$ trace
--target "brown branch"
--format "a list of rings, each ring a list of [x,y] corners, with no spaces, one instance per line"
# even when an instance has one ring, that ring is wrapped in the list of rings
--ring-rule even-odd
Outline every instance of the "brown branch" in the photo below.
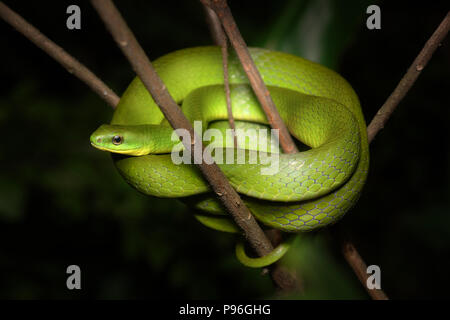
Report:
[[[230,88],[229,83],[228,60],[228,44],[226,36],[223,30],[220,22],[217,16],[214,11],[210,8],[204,4],[204,9],[206,14],[206,18],[211,31],[212,36],[214,41],[217,45],[221,47],[223,69],[224,79],[224,88],[225,92],[227,109],[228,119],[229,124],[232,131],[234,146],[237,147],[237,138],[235,129],[235,123],[232,111],[231,96]]]
[[[205,6],[211,6],[220,18],[223,25],[240,59],[245,71],[260,102],[272,128],[281,128],[286,130],[286,134],[289,139],[285,137],[281,138],[282,131],[280,129],[280,144],[283,148],[285,152],[294,153],[298,151],[293,141],[282,120],[274,106],[272,107],[273,103],[265,85],[260,76],[250,56],[246,45],[231,14],[231,12],[225,0],[201,0]],[[350,262],[359,259],[359,263],[350,264],[360,280],[359,274],[365,274],[365,270],[356,269],[364,265],[366,265],[351,242],[347,242],[353,249],[352,259],[346,259]],[[288,279],[287,283],[293,283],[293,277],[288,275]],[[264,101],[264,98],[269,98],[270,101]],[[281,268],[278,272],[285,273]],[[269,103],[264,107],[263,102]],[[343,250],[344,254],[350,252]],[[273,274],[276,269],[271,269]],[[282,275],[281,279],[286,278]],[[259,97],[263,94],[263,98]],[[365,286],[365,282],[361,283]],[[284,147],[282,142],[284,142]]]
[[[206,1],[201,0],[204,6],[208,23],[211,31],[214,42],[221,47],[224,71],[224,80],[228,114],[230,126],[233,129],[234,145],[237,146],[237,137],[235,133],[234,119],[232,114],[228,72],[228,62],[227,39],[222,27],[221,23],[216,13],[208,5]],[[301,291],[301,286],[298,277],[291,274],[288,270],[277,263],[269,266],[270,270],[270,275],[274,283],[280,291],[284,292]],[[275,235],[275,236],[281,239],[281,231],[274,229],[271,230]],[[274,241],[271,241],[274,247],[275,245]],[[235,36],[234,34],[230,36]],[[263,89],[259,91],[265,90]]]
[[[187,120],[179,107],[170,95],[162,81],[158,76],[145,53],[138,43],[133,34],[114,5],[111,0],[90,0],[118,45],[130,63],[132,67],[150,93],[164,115],[174,129],[184,129],[188,131],[193,139],[190,141],[182,141],[187,151],[199,148],[203,151],[203,147],[202,140],[197,137],[189,121]],[[264,256],[273,250],[273,246],[267,238],[248,209],[242,201],[237,193],[231,186],[223,173],[215,163],[208,164],[204,161],[197,165],[201,172],[210,185],[212,189],[226,209],[232,216],[237,225],[239,226],[252,247],[260,256]]]
[[[345,258],[347,262],[352,268],[360,281],[361,282],[372,299],[377,300],[387,300],[389,299],[382,289],[369,289],[367,286],[367,281],[369,277],[367,273],[367,266],[352,243],[349,241],[343,241],[342,246],[342,253]]]
[[[203,4],[213,9],[219,18],[226,33],[248,77],[250,84],[264,111],[272,128],[279,130],[279,141],[282,148],[285,153],[296,153],[298,150],[287,128],[281,118],[276,108],[268,90],[262,79],[260,74],[253,60],[250,55],[244,40],[241,35],[232,15],[231,11],[228,6],[226,0],[201,0]]]
[[[203,6],[205,13],[206,21],[209,27],[210,32],[213,39],[213,41],[216,45],[221,47],[225,44],[226,45],[227,40],[221,24],[216,14],[209,6],[205,5],[203,5]]]
[[[369,143],[372,142],[377,133],[382,129],[400,102],[411,88],[423,69],[427,64],[433,54],[439,46],[446,36],[450,28],[450,10],[427,42],[394,90],[372,120],[367,129]],[[368,277],[367,272],[367,267],[353,244],[346,239],[342,244],[342,252],[345,258],[354,271],[356,275],[373,299],[388,299],[387,295],[381,290],[371,290],[367,288],[366,283]]]
[[[86,84],[112,107],[115,108],[120,99],[109,87],[87,68],[56,44],[49,39],[38,30],[2,2],[0,2],[0,17],[49,55],[63,66],[70,73],[77,77]]]
[[[60,47],[50,40],[4,4],[0,1],[0,17],[8,23],[52,57],[70,72],[84,82],[95,92],[114,108],[119,101],[119,97],[89,70],[72,57]],[[441,42],[446,36],[449,30],[449,12],[445,18],[435,32],[430,38],[394,91],[377,113],[368,127],[369,142],[371,142],[377,133],[382,129],[392,113],[411,87]],[[366,270],[366,265],[351,242],[345,241],[343,244],[342,249],[344,256],[364,286],[367,279]],[[228,188],[223,188],[220,184],[222,178],[213,179],[211,181],[218,180],[217,188],[214,190],[221,200],[229,203],[231,207],[240,207],[239,203],[229,202],[224,199]],[[387,299],[387,296],[380,290],[370,290],[369,293],[375,299]],[[255,244],[250,241],[257,252],[263,251],[270,252],[270,245],[261,250],[264,245]],[[228,32],[235,36],[240,34],[236,26],[233,31],[233,23],[229,24]],[[231,12],[225,12],[225,20],[232,19]],[[222,1],[212,1],[220,4]],[[253,237],[247,236],[248,240]],[[214,186],[216,182],[210,183]],[[245,226],[243,227],[238,223],[245,231]],[[235,41],[238,45],[240,41]],[[272,114],[269,110],[268,115]],[[240,221],[245,220],[241,217]],[[208,0],[202,0],[203,3]],[[226,9],[229,10],[225,3]]]
[[[394,90],[372,120],[367,129],[369,143],[373,140],[375,136],[384,126],[390,117],[392,113],[413,85],[416,80],[417,79],[435,51],[446,36],[450,28],[450,10],[427,42]]]

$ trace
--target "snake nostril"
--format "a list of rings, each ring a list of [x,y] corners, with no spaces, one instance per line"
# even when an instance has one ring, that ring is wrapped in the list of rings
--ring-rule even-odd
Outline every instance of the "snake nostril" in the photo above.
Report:
[[[101,143],[102,139],[100,138],[98,138],[97,141],[97,143]]]

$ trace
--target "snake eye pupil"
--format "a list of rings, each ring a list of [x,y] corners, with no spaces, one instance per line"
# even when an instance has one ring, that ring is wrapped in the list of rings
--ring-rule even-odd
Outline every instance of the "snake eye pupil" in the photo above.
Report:
[[[117,135],[112,138],[112,143],[115,145],[119,145],[123,142],[123,138],[121,136]]]

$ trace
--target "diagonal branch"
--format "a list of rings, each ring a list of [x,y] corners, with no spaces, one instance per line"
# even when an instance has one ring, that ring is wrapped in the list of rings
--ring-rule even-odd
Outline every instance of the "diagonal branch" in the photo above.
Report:
[[[400,102],[405,96],[421,73],[435,51],[440,45],[440,44],[445,38],[450,28],[450,10],[427,42],[394,90],[372,120],[367,129],[369,143],[373,140],[376,134],[382,129],[389,118]]]
[[[228,114],[231,129],[233,129],[234,145],[237,146],[237,139],[231,107],[231,101],[228,74],[228,62],[227,39],[225,32],[223,30],[221,22],[214,10],[209,7],[207,1],[201,0],[206,13],[208,23],[215,43],[221,47],[224,72],[224,80],[227,104]],[[302,289],[298,275],[294,275],[278,263],[275,263],[269,267],[270,271],[270,275],[273,281],[280,290],[284,292],[291,291],[301,291]],[[281,242],[281,230],[272,229],[265,233],[270,237],[272,234],[274,239],[278,238]],[[277,242],[272,240],[272,244],[275,246]],[[263,272],[268,271],[269,270],[265,268]],[[233,33],[231,36],[235,36]],[[267,118],[271,118],[268,115]]]
[[[266,88],[248,52],[248,50],[229,9],[226,0],[201,0],[204,5],[209,6],[214,10],[220,19],[235,49],[254,90],[273,128],[279,127],[286,128],[274,107]],[[381,130],[398,104],[412,86],[416,79],[431,57],[432,54],[437,48],[448,32],[449,26],[449,12],[439,27],[429,40],[404,77],[374,118],[368,127],[369,144],[371,142],[378,131]],[[352,242],[345,240],[342,245],[342,253],[365,288],[367,277],[365,264]],[[367,290],[373,299],[388,299],[385,293],[381,290]],[[280,129],[280,143],[286,153],[286,148],[291,148],[288,140],[292,140],[288,132],[287,135],[290,139],[281,138],[282,132]],[[296,153],[296,148],[288,151],[292,153]],[[287,147],[282,146],[287,143]]]
[[[91,0],[92,4],[97,11],[118,45],[125,55],[136,73],[140,78],[167,119],[174,129],[183,129],[187,130],[192,138],[191,141],[181,141],[189,152],[192,148],[196,151],[199,147],[203,152],[203,148],[202,140],[196,136],[194,131],[190,123],[185,117],[180,108],[172,98],[151,64],[148,58],[124,20],[114,5],[111,0]],[[273,247],[256,221],[237,193],[231,186],[223,173],[215,163],[209,164],[209,161],[203,161],[197,166],[221,202],[232,216],[234,220],[243,232],[250,244],[260,256],[264,256],[273,250]],[[190,156],[194,157],[192,151]]]
[[[0,2],[0,17],[12,26],[18,31],[58,62],[70,73],[77,77],[86,84],[112,107],[115,108],[120,99],[112,90],[93,73],[78,61],[70,55],[63,49],[49,39],[38,30],[2,2]]]
[[[278,112],[267,88],[252,58],[235,22],[230,9],[227,4],[226,0],[200,0],[204,5],[210,7],[218,16],[243,67],[248,77],[251,86],[267,117],[269,123],[273,129],[279,129],[279,141],[282,148],[285,153],[296,153],[298,150],[288,130]]]

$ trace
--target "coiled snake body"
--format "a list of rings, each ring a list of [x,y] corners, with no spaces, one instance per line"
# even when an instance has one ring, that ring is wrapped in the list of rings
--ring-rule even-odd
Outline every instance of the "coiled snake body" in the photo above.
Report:
[[[242,196],[244,201],[256,218],[265,225],[288,232],[308,231],[334,223],[346,213],[357,201],[367,176],[369,157],[366,126],[357,96],[349,84],[338,74],[320,65],[292,55],[258,48],[249,48],[250,52],[282,118],[293,136],[311,149],[294,154],[279,153],[278,171],[271,175],[261,175],[261,169],[266,166],[260,163],[228,164],[219,164],[232,185]],[[237,231],[236,227],[215,199],[195,165],[186,164],[174,164],[170,154],[177,143],[171,140],[172,129],[140,80],[136,78],[124,93],[109,125],[103,125],[90,136],[93,147],[113,153],[116,167],[129,184],[141,192],[152,196],[178,198],[206,213],[195,216],[205,225],[223,231]],[[198,47],[173,52],[155,60],[154,66],[175,101],[182,104],[182,110],[190,121],[201,120],[204,128],[213,127],[222,130],[226,127],[227,112],[223,87],[223,73],[220,49],[216,47]],[[239,128],[265,128],[268,122],[248,84],[248,80],[237,58],[231,55],[229,66],[233,115]],[[265,150],[257,146],[257,150],[278,153],[275,149]],[[252,258],[243,263],[252,265]],[[222,147],[233,147],[223,142]],[[253,264],[258,266],[267,262]]]

